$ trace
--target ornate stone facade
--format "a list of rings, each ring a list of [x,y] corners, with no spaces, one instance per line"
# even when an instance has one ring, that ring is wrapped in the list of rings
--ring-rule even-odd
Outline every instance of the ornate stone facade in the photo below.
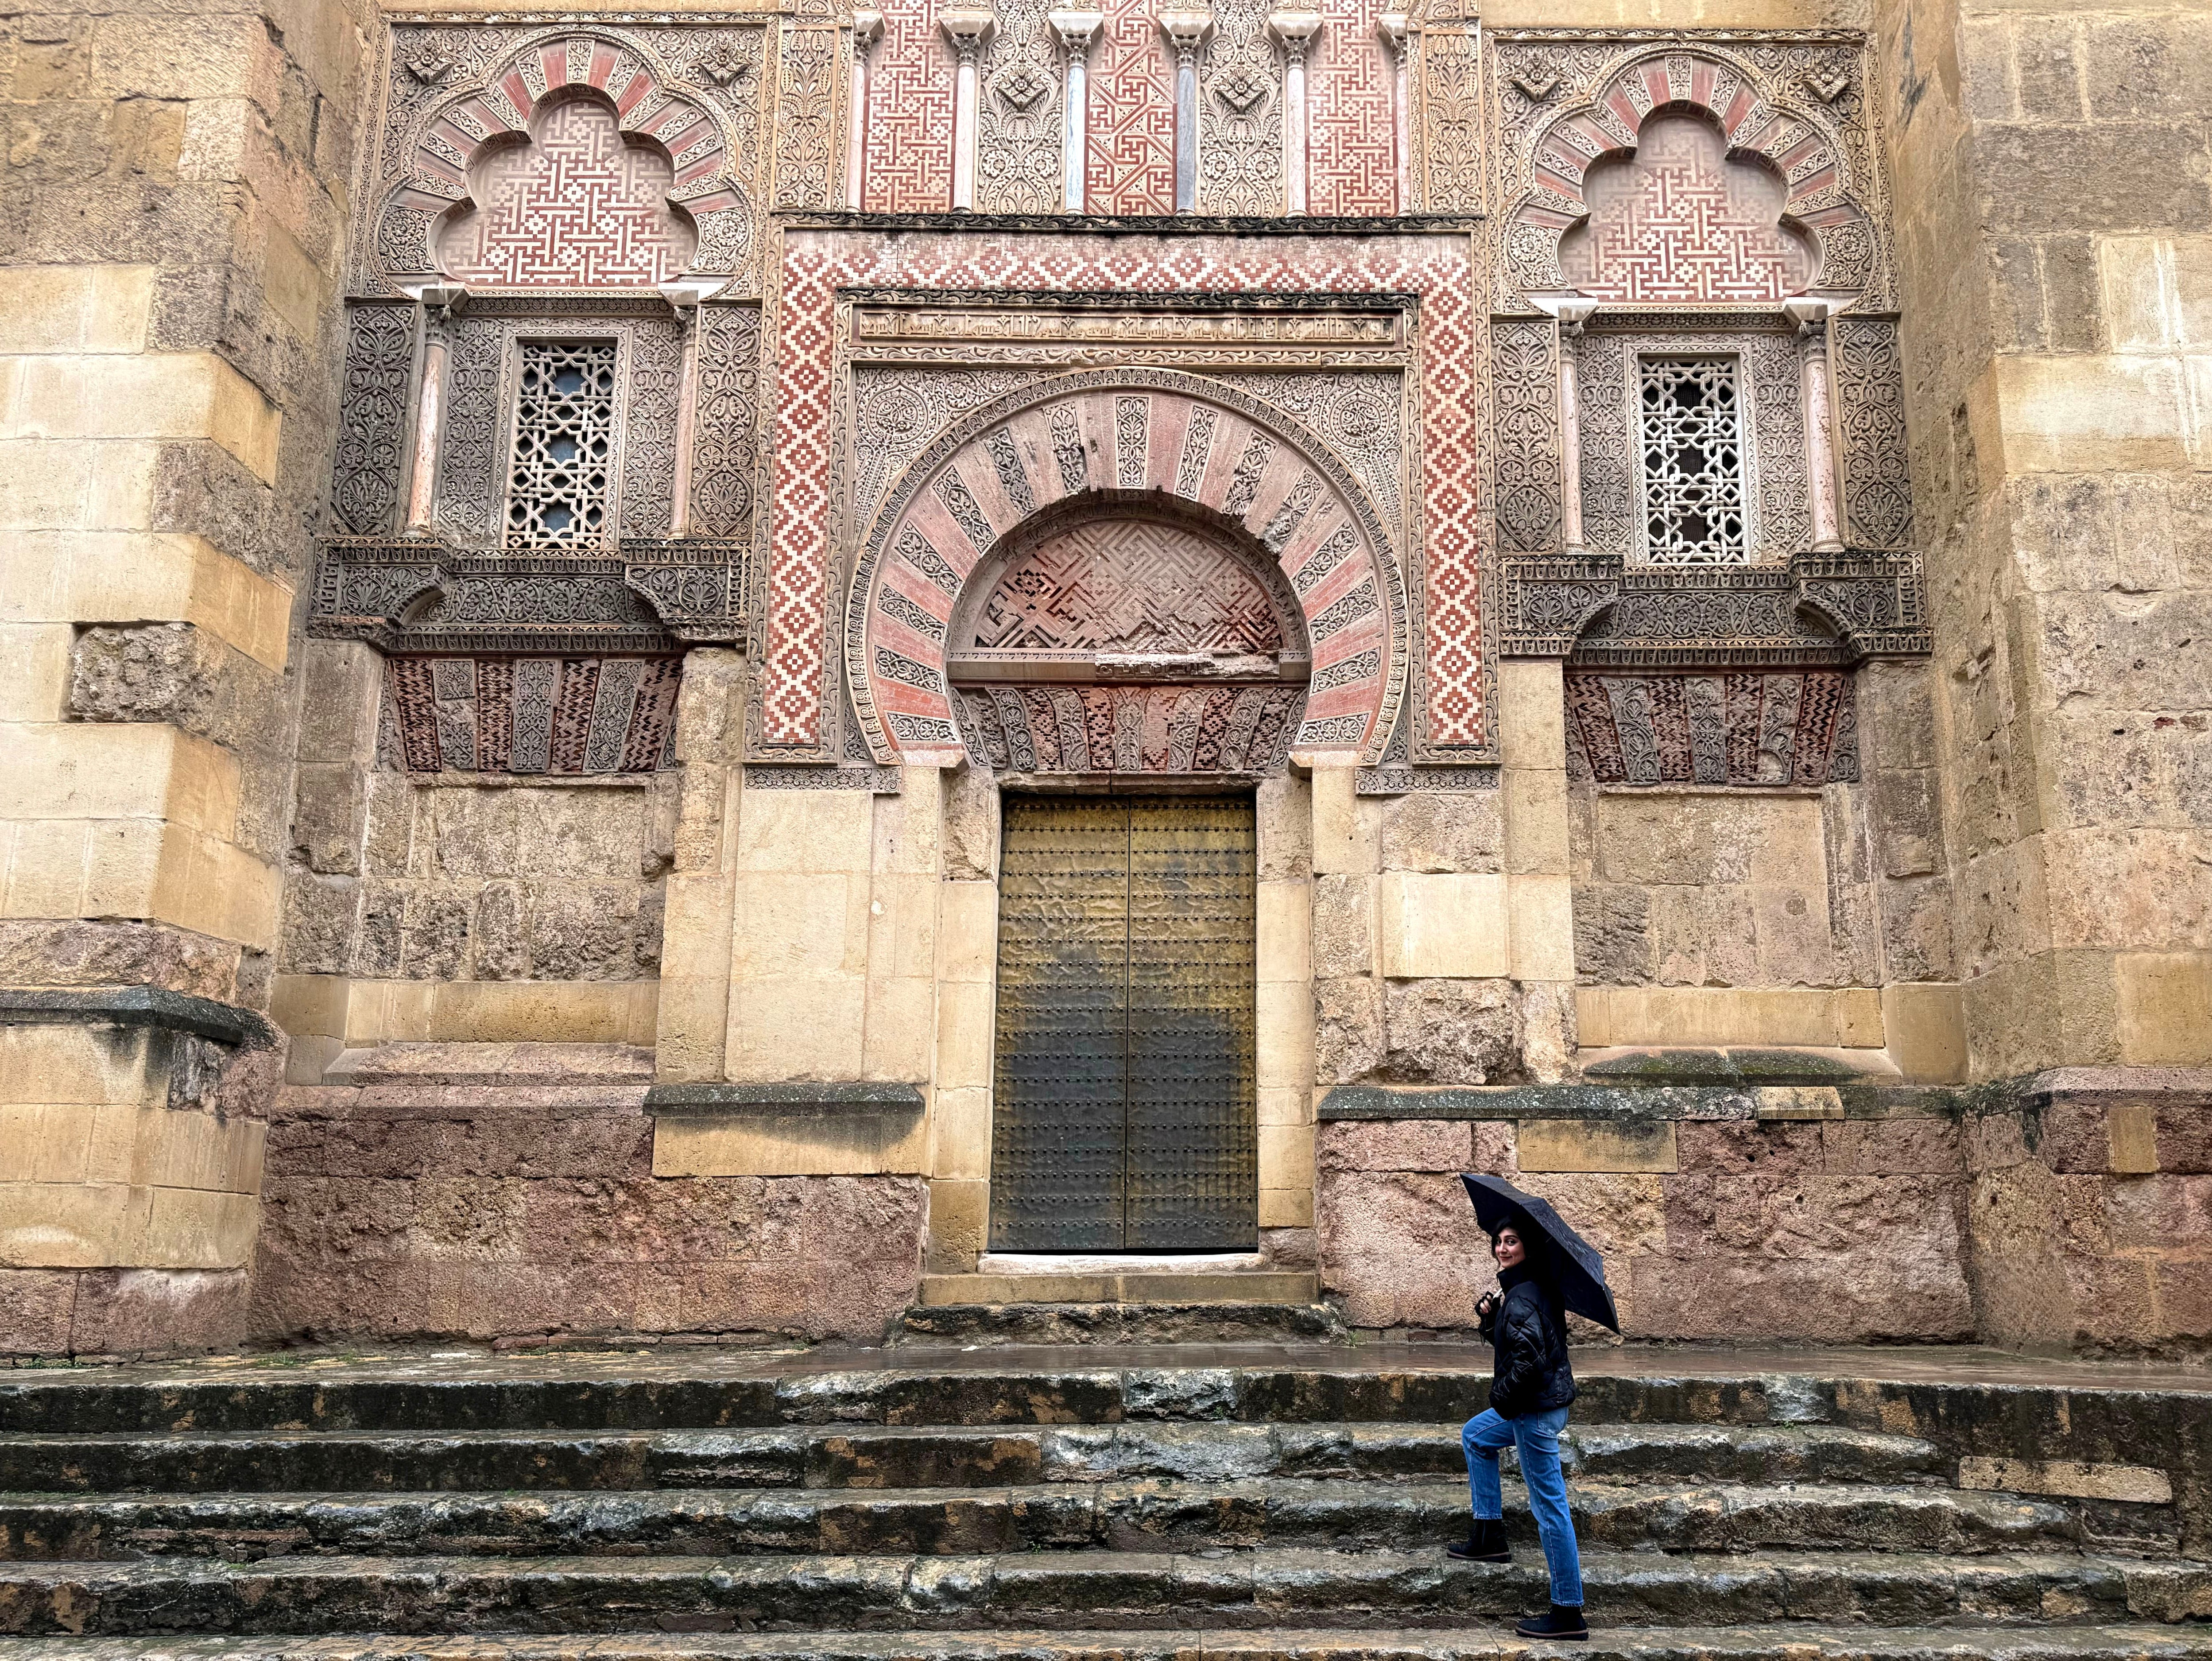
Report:
[[[1632,1182],[1645,1171],[1599,1123],[1689,1111],[1634,1082],[1782,1053],[1786,1074],[1690,1113],[1757,1126],[1824,1091],[2069,1090],[2050,1069],[2212,1063],[2212,901],[2205,900],[2193,428],[2165,399],[2202,345],[2185,298],[2212,259],[2104,161],[2050,188],[2008,137],[2078,93],[2026,75],[2027,24],[1989,18],[1954,52],[1948,0],[1880,0],[1875,20],[1766,28],[1730,14],[1617,29],[1422,9],[904,4],[879,14],[805,3],[742,11],[396,13],[366,21],[366,59],[292,65],[347,134],[250,187],[285,223],[175,261],[242,297],[191,343],[180,287],[148,287],[156,250],[118,231],[61,309],[30,306],[9,442],[64,447],[28,469],[9,710],[32,804],[4,824],[0,952],[27,989],[87,978],[191,996],[240,1101],[292,1080],[291,1123],[345,1121],[319,1092],[498,1068],[419,1046],[549,1043],[530,1078],[623,1077],[623,1154],[576,1179],[784,1185],[776,1202],[875,1231],[858,1292],[817,1250],[774,1293],[702,1263],[679,1302],[620,1317],[672,1330],[851,1329],[989,1246],[1001,800],[1010,792],[1206,798],[1231,835],[1249,1029],[1254,1239],[1279,1263],[1324,1262],[1354,1308],[1388,1306],[1340,1245],[1381,1183],[1428,1181],[1407,1120],[1492,1110],[1460,1087],[1515,1086],[1522,1152],[1580,1140],[1561,1174]],[[254,1266],[252,1198],[240,1189],[164,1238],[22,1251],[43,1296],[77,1309],[87,1269],[188,1274],[210,1327],[236,1336]],[[327,1168],[270,1146],[286,1215],[259,1309],[295,1327],[359,1320],[362,1300],[305,1263]],[[251,1165],[204,1080],[173,1090],[174,1134]],[[177,396],[127,432],[61,428],[131,407],[141,346]],[[1990,1158],[1990,1216],[2031,1214],[2035,1171]],[[32,247],[117,218],[42,196]],[[1977,1290],[1994,1337],[2045,1319]],[[2039,144],[2106,130],[2085,101]],[[1830,1337],[1895,1336],[1893,1309]],[[1314,1171],[1322,1146],[1370,1175]]]

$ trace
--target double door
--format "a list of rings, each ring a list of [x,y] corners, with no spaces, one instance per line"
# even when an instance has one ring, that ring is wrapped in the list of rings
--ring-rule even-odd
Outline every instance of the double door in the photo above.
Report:
[[[1255,832],[1251,798],[1009,796],[1004,803],[989,1244],[996,1250],[1250,1250],[1257,1242],[1255,1031]]]

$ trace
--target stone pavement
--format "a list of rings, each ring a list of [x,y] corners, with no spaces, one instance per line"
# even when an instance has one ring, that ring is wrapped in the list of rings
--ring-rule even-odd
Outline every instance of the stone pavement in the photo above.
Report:
[[[134,1367],[17,1370],[0,1380],[0,1661],[151,1658],[732,1658],[960,1661],[1516,1657],[1510,1620],[1545,1602],[1532,1524],[1509,1489],[1514,1565],[1452,1563],[1440,1548],[1464,1528],[1465,1494],[1455,1429],[1485,1396],[1487,1351],[1455,1345],[1255,1345],[742,1351],[692,1348],[498,1356],[478,1350],[288,1354]],[[1640,1658],[2212,1658],[2212,1375],[1941,1349],[1755,1352],[1583,1351],[1570,1471],[1598,1652]]]

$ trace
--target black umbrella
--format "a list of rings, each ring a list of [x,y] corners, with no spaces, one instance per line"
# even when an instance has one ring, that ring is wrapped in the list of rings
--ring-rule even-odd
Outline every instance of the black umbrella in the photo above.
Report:
[[[1607,1283],[1601,1255],[1565,1222],[1546,1200],[1525,1194],[1495,1176],[1463,1174],[1462,1178],[1483,1231],[1493,1236],[1505,1226],[1533,1230],[1542,1237],[1564,1307],[1620,1333],[1620,1321]]]

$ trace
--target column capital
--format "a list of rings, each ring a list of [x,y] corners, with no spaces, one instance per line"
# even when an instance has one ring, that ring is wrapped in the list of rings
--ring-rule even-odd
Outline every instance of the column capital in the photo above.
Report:
[[[1531,303],[1559,320],[1563,336],[1571,338],[1580,336],[1584,326],[1600,308],[1600,301],[1580,295],[1531,295]]]
[[[983,9],[956,9],[940,13],[940,27],[963,62],[972,62],[995,28],[995,16],[991,11]]]
[[[1408,13],[1382,13],[1376,18],[1376,34],[1394,53],[1401,57],[1406,52],[1413,33],[1413,19]]]
[[[469,294],[466,284],[441,279],[403,280],[398,285],[406,295],[441,317],[450,316],[462,308]]]
[[[852,31],[856,51],[864,52],[881,37],[884,25],[884,15],[880,11],[863,10],[854,12],[852,19]]]
[[[1194,55],[1213,27],[1213,17],[1210,10],[1172,10],[1158,14],[1158,21],[1181,59]]]
[[[1268,15],[1267,21],[1269,30],[1294,60],[1302,60],[1322,27],[1323,20],[1318,11],[1294,10],[1277,10]]]
[[[1799,296],[1782,301],[1782,310],[1801,337],[1818,341],[1821,338],[1825,324],[1844,307],[1843,303],[1831,298],[1816,296]]]
[[[1103,23],[1103,14],[1097,11],[1073,10],[1054,10],[1048,13],[1048,21],[1065,50],[1073,56],[1085,54]]]
[[[702,302],[727,284],[727,278],[720,276],[703,278],[682,278],[657,285],[659,292],[681,316],[695,313]]]

